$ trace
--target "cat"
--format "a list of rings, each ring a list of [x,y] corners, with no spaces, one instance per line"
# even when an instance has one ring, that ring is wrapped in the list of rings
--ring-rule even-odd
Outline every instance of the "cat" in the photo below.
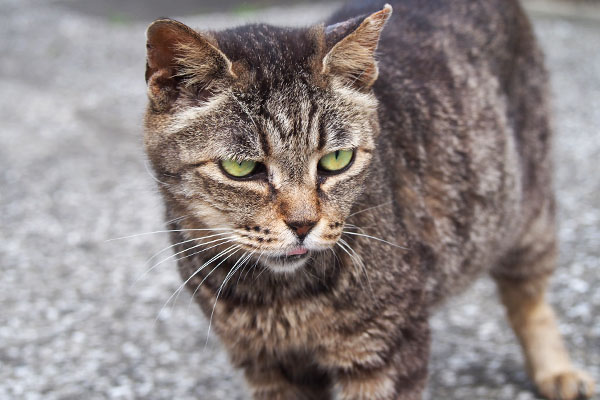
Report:
[[[228,351],[233,365],[243,369],[254,399],[420,399],[426,383],[430,339],[428,318],[436,305],[471,282],[480,271],[488,271],[497,284],[509,320],[523,348],[529,374],[543,397],[565,400],[592,396],[594,383],[587,374],[572,367],[544,293],[556,260],[555,205],[552,184],[547,74],[528,20],[517,0],[470,1],[400,0],[385,5],[376,1],[354,1],[341,9],[325,24],[296,29],[254,24],[217,32],[198,32],[172,19],[158,19],[148,27],[146,77],[149,101],[145,118],[145,147],[153,168],[163,183],[160,187],[181,275]]]

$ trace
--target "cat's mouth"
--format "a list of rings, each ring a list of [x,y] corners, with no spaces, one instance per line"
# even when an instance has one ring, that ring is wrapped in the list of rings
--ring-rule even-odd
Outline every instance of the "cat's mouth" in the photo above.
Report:
[[[309,251],[306,247],[298,246],[281,255],[268,256],[264,258],[264,263],[275,271],[278,272],[291,272],[302,266],[309,257]]]
[[[296,256],[305,255],[308,253],[308,249],[302,246],[299,246],[286,253],[285,257],[291,257]]]

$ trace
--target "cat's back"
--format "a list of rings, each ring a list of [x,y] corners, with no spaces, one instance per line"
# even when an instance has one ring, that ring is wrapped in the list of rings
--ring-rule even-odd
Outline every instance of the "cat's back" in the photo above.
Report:
[[[333,23],[379,10],[386,3],[391,3],[394,13],[381,36],[378,52],[381,88],[397,80],[399,72],[405,78],[428,80],[450,80],[454,77],[443,69],[456,62],[474,65],[483,64],[501,79],[507,79],[510,72],[511,64],[518,47],[534,46],[530,27],[518,0],[493,0],[483,1],[461,0],[448,1],[442,0],[356,0],[348,3],[331,17],[329,23]]]
[[[447,288],[458,288],[482,267],[495,265],[525,234],[547,199],[551,199],[550,136],[546,98],[546,77],[541,54],[535,42],[529,22],[517,0],[472,1],[468,0],[399,0],[391,2],[394,12],[383,32],[378,49],[379,76],[373,88],[380,104],[379,111],[381,130],[377,162],[382,170],[393,170],[394,174],[369,181],[375,187],[387,184],[392,190],[401,215],[395,225],[403,225],[415,242],[424,243],[437,255],[436,271],[433,275],[432,293],[444,293]],[[354,1],[334,15],[331,22],[367,13],[382,7],[384,1]]]
[[[453,35],[458,35],[465,45],[477,43],[491,45],[497,40],[500,45],[503,38],[515,34],[514,28],[523,23],[524,13],[519,0],[488,0],[484,1],[458,0],[449,1],[443,0],[354,0],[348,2],[328,19],[328,24],[338,23],[359,16],[364,16],[379,10],[386,4],[390,4],[393,8],[393,15],[382,34],[380,41],[380,47],[384,47],[392,41],[397,42],[401,39],[423,34],[430,38],[434,35],[445,34],[450,40]]]

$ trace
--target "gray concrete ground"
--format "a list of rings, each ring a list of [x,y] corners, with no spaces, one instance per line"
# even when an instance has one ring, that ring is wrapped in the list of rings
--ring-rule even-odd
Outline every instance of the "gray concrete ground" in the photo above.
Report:
[[[211,336],[206,347],[207,323],[185,293],[159,316],[161,307],[181,282],[172,263],[167,262],[142,278],[148,257],[169,244],[165,235],[157,234],[110,242],[106,239],[162,229],[162,208],[153,182],[146,170],[141,145],[141,118],[145,101],[144,68],[144,22],[78,14],[63,0],[3,0],[0,4],[0,354],[0,399],[246,399],[240,374],[231,369],[217,339]],[[600,182],[598,178],[600,151],[600,24],[592,21],[563,20],[547,16],[534,18],[536,30],[545,49],[553,79],[556,114],[557,191],[559,200],[561,249],[560,268],[553,282],[551,298],[561,318],[561,326],[577,364],[586,367],[600,382],[600,277],[597,271],[600,253]],[[464,295],[453,300],[433,318],[434,338],[428,399],[537,399],[522,369],[522,359],[489,280],[481,279]],[[323,18],[332,8],[331,4],[270,9],[244,17],[288,24],[303,24]],[[216,14],[180,18],[195,27],[221,27],[242,22],[239,16]]]

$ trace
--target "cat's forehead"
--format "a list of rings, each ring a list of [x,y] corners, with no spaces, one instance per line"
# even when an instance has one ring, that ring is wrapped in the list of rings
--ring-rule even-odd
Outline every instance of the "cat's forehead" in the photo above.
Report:
[[[213,33],[220,49],[232,63],[237,64],[250,71],[253,79],[257,84],[265,80],[272,86],[284,87],[300,75],[310,74],[316,60],[322,53],[323,34],[322,30],[316,29],[277,27],[265,24],[251,24],[245,26]]]
[[[296,76],[283,86],[265,84],[252,85],[242,92],[238,92],[233,103],[236,110],[247,115],[244,119],[252,128],[247,133],[257,137],[253,142],[261,144],[262,156],[268,159],[281,159],[290,162],[296,160],[303,165],[316,154],[323,154],[324,152],[357,147],[363,142],[366,118],[361,114],[362,110],[349,102],[344,102],[343,95],[313,84],[302,76]]]
[[[275,27],[265,24],[252,24],[215,33],[218,46],[231,61],[244,69],[246,81],[238,99],[251,114],[263,137],[263,143],[268,141],[268,150],[273,154],[281,154],[301,148],[308,150],[318,146],[318,139],[310,125],[319,107],[323,105],[323,94],[313,81],[314,73],[314,62],[320,55],[320,42],[317,29]]]
[[[319,145],[319,123],[323,104],[316,98],[301,90],[294,94],[290,93],[273,92],[258,110],[265,138],[269,143],[271,153],[278,154],[287,153],[291,154],[298,153],[298,149],[309,150],[316,150]]]

